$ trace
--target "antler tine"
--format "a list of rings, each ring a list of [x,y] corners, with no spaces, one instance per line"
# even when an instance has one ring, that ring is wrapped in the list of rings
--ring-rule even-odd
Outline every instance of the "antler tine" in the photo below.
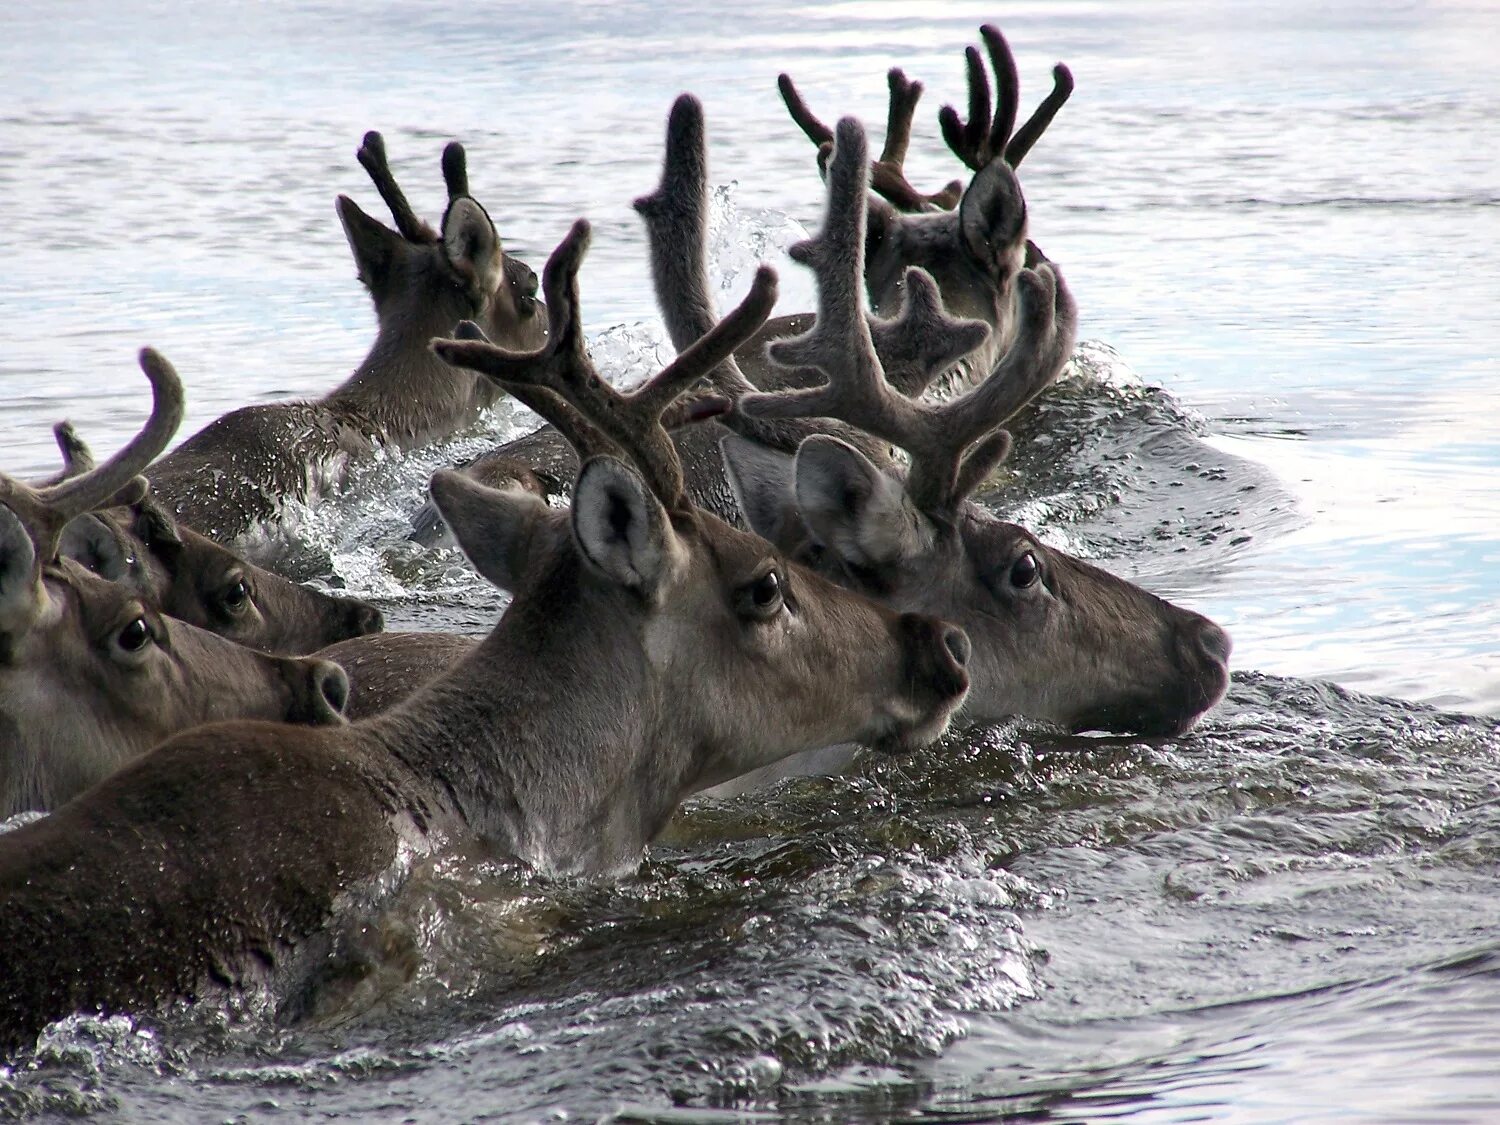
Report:
[[[63,460],[63,469],[60,479],[70,478],[86,472],[94,468],[96,463],[90,448],[77,433],[70,421],[62,421],[54,425],[53,430],[54,436]]]
[[[668,118],[661,179],[655,191],[636,200],[634,206],[646,224],[657,303],[675,348],[684,353],[713,330],[718,321],[708,282],[707,251],[707,151],[702,104],[692,94],[683,94],[674,103]],[[723,420],[745,436],[775,448],[792,450],[815,429],[801,420],[781,421],[754,420],[731,410],[731,402],[755,390],[740,368],[732,353],[707,375],[709,383],[731,401],[702,396],[675,407],[662,419],[667,428],[706,416],[729,415]]]
[[[439,339],[433,341],[434,350],[448,362],[480,371],[499,383],[505,391],[555,427],[583,458],[601,452],[616,452],[615,445],[559,395],[546,387],[506,378],[500,373],[505,363],[523,361],[525,353],[512,353],[493,345],[480,327],[472,321],[459,322],[454,333],[454,341],[478,343],[481,347],[472,350],[464,349],[462,355],[446,341]],[[544,349],[530,354],[537,362],[543,362]]]
[[[815,238],[795,244],[790,251],[793,258],[813,269],[818,284],[818,308],[814,326],[802,336],[773,342],[767,350],[773,361],[788,367],[821,371],[828,379],[822,385],[781,392],[746,395],[738,408],[752,418],[836,417],[893,442],[907,430],[915,410],[912,403],[889,389],[874,346],[861,299],[866,214],[863,201],[868,173],[865,134],[858,122],[848,117],[839,122],[836,143],[827,178],[828,203],[823,226]]]
[[[9,506],[26,527],[40,560],[45,563],[55,558],[62,529],[74,518],[86,512],[139,499],[144,481],[137,475],[163,451],[181,423],[184,409],[183,386],[171,365],[155,351],[147,347],[139,353],[140,366],[150,382],[153,394],[153,408],[142,430],[107,462],[42,487],[34,487],[0,476],[0,501]]]
[[[867,322],[859,297],[864,233],[864,137],[856,122],[842,120],[828,179],[828,214],[816,239],[793,246],[792,255],[815,269],[819,291],[818,319],[807,335],[771,345],[771,358],[789,366],[822,370],[828,381],[820,387],[745,397],[738,408],[754,417],[822,416],[840,418],[905,449],[912,456],[907,491],[918,508],[936,515],[951,516],[973,488],[1009,451],[1009,438],[996,430],[1006,418],[1055,377],[1070,354],[1076,319],[1071,297],[1051,265],[1019,275],[1021,311],[1015,344],[987,380],[973,391],[939,407],[915,402],[894,390],[874,350],[877,335],[890,355],[888,370],[898,368],[899,389],[917,388],[984,340],[987,326],[947,316],[933,280],[921,270],[908,270],[904,309],[894,320]]]
[[[625,396],[626,400],[646,418],[659,419],[671,404],[706,374],[725,361],[738,346],[750,338],[768,319],[777,299],[778,279],[775,270],[763,264],[756,271],[749,293],[739,305],[687,348],[681,351],[675,360],[655,376]]]
[[[909,146],[911,130],[916,108],[924,89],[920,81],[908,79],[901,68],[895,67],[888,72],[889,100],[886,137],[879,162],[892,162],[899,167],[903,164]]]
[[[62,421],[53,425],[54,436],[62,457],[62,469],[57,473],[31,487],[48,487],[92,469],[96,465],[89,447],[78,435],[70,422]]]
[[[767,320],[778,296],[775,270],[763,265],[757,271],[749,293],[740,304],[658,374],[631,392],[621,394],[594,374],[588,387],[595,404],[588,409],[591,417],[628,452],[660,500],[671,510],[685,504],[685,484],[680,460],[662,419],[680,396],[721,363]],[[718,415],[728,408],[727,401],[715,398],[700,402],[679,416],[678,421],[694,421]]]
[[[1014,129],[1019,107],[1019,75],[1012,50],[999,29],[990,23],[981,26],[980,33],[996,75],[996,110],[987,140],[988,156],[992,158],[1003,153]]]
[[[905,273],[903,305],[897,316],[887,319],[870,318],[870,330],[872,341],[890,387],[909,398],[918,398],[936,378],[984,343],[990,335],[990,327],[983,322],[952,317],[944,309],[940,290],[930,274],[916,266]]]
[[[1057,113],[1070,97],[1074,89],[1074,79],[1068,67],[1060,62],[1053,67],[1054,88],[1006,145],[1005,158],[1012,168],[1017,167],[1049,126]]]
[[[888,72],[889,102],[886,140],[880,158],[872,165],[871,188],[899,210],[910,213],[950,209],[956,205],[962,194],[962,183],[952,181],[936,193],[924,193],[915,188],[906,177],[904,167],[916,108],[924,88],[920,82],[908,79],[900,68],[893,68]]]
[[[951,512],[1009,452],[1009,438],[998,428],[1058,376],[1070,357],[1076,335],[1076,307],[1058,269],[1048,262],[1018,275],[1019,322],[1016,338],[999,365],[984,382],[958,398],[925,410],[917,442],[905,446],[913,459],[907,488],[914,502],[924,510]]]
[[[434,242],[438,237],[435,231],[416,215],[396,182],[389,165],[382,135],[376,131],[368,131],[356,156],[371,178],[379,193],[391,212],[399,233],[408,240],[416,242]],[[445,153],[445,175],[447,161]]]
[[[470,195],[469,189],[466,162],[466,151],[461,143],[456,141],[448,143],[443,152],[441,165],[450,203],[457,198]]]
[[[794,121],[818,148],[833,141],[834,133],[808,109],[805,102],[797,91],[789,74],[780,73],[777,80],[778,89],[788,110]]]
[[[646,224],[654,285],[658,306],[674,346],[681,352],[709,332],[717,321],[709,288],[706,257],[707,225],[707,153],[702,103],[692,94],[679,95],[669,113],[661,178],[655,191],[635,199],[633,206]],[[731,355],[709,376],[712,384],[734,398],[753,389]]]
[[[988,23],[979,29],[995,74],[997,86],[995,109],[991,119],[989,82],[978,50],[971,46],[965,52],[970,97],[969,120],[962,121],[953,106],[943,106],[938,119],[945,140],[954,153],[972,170],[978,172],[1002,155],[1012,167],[1018,166],[1051,122],[1073,91],[1073,77],[1066,66],[1059,64],[1053,68],[1054,88],[1018,131],[1014,131],[1019,107],[1019,78],[1013,52],[1000,30]]]
[[[908,79],[902,69],[898,67],[888,71],[889,101],[887,133],[881,156],[872,166],[870,187],[899,210],[907,213],[952,209],[962,195],[962,184],[954,180],[935,193],[923,193],[909,183],[905,175],[904,166],[916,107],[924,88],[920,82]],[[793,119],[819,150],[819,166],[826,176],[826,158],[834,140],[834,133],[808,109],[789,76],[784,73],[778,76],[778,88]]]

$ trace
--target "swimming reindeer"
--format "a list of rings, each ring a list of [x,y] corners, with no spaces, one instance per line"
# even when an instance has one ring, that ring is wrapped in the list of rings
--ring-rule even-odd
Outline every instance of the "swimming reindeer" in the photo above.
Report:
[[[234,991],[271,992],[285,1014],[306,1010],[309,989],[359,952],[357,936],[412,855],[477,840],[554,875],[608,875],[631,869],[686,792],[792,753],[852,738],[899,750],[941,733],[966,690],[968,643],[961,630],[926,616],[894,613],[786,561],[764,541],[691,506],[679,462],[663,427],[725,408],[721,399],[674,402],[766,319],[775,296],[775,275],[763,268],[744,304],[649,382],[626,396],[610,389],[588,363],[578,309],[577,274],[590,234],[580,220],[552,255],[543,274],[550,327],[545,347],[527,354],[465,339],[435,344],[445,361],[484,371],[566,431],[583,463],[568,512],[519,490],[491,490],[451,471],[435,475],[431,491],[475,568],[516,595],[493,631],[471,654],[398,707],[371,721],[321,729],[245,722],[207,726],[171,739],[51,816],[0,837],[0,1050],[27,1043],[47,1022],[75,1011],[119,1012]]]
[[[890,110],[885,149],[870,171],[875,194],[867,197],[864,287],[876,315],[893,316],[905,301],[905,278],[912,267],[922,268],[936,284],[943,308],[953,316],[980,321],[992,330],[968,350],[959,349],[933,389],[948,390],[970,387],[993,371],[1013,341],[1018,310],[1016,282],[1027,260],[1042,261],[1027,238],[1027,208],[1015,171],[1072,93],[1073,79],[1065,65],[1054,67],[1054,89],[1018,129],[1018,73],[1010,47],[997,29],[987,24],[980,31],[996,74],[998,99],[992,116],[989,82],[976,49],[967,52],[971,115],[966,122],[947,106],[939,117],[950,147],[974,173],[967,185],[955,181],[939,192],[924,195],[907,182],[903,166],[922,85],[895,68],[890,73]],[[463,469],[476,479],[494,485],[511,481],[548,496],[560,492],[576,470],[568,446],[547,426],[481,456]],[[740,518],[710,431],[688,430],[682,452],[694,501],[733,522]],[[780,389],[799,376],[765,360],[767,342],[804,333],[814,319],[811,312],[774,318],[735,354],[746,383],[730,392]],[[808,110],[788,75],[780,75],[779,88],[794,120],[819,147],[825,164],[834,134]],[[696,336],[699,318],[673,319],[687,312],[685,306],[663,302],[661,310],[670,336],[679,349]],[[415,514],[413,540],[429,544],[442,541],[443,527],[430,506]]]
[[[546,325],[535,299],[536,277],[527,265],[505,254],[489,214],[469,193],[465,151],[456,141],[446,146],[441,163],[450,201],[438,232],[416,216],[391,173],[380,133],[368,132],[357,155],[393,214],[396,231],[365,214],[349,197],[339,196],[337,207],[362,280],[373,300],[380,329],[369,353],[347,381],[319,399],[251,405],[228,413],[189,438],[150,469],[154,490],[174,519],[223,544],[243,540],[253,528],[275,520],[287,500],[309,501],[340,483],[347,467],[387,447],[407,450],[472,424],[499,393],[490,381],[442,362],[427,345],[432,337],[449,334],[460,320],[476,320],[493,339],[521,348],[539,345]]]
[[[956,333],[938,307],[933,282],[915,267],[906,274],[907,306],[892,321],[866,317],[859,298],[867,166],[863,131],[854,119],[843,120],[828,171],[829,211],[818,237],[792,247],[793,257],[815,271],[819,296],[817,320],[806,334],[770,345],[771,361],[824,377],[822,385],[742,396],[734,414],[755,438],[769,419],[836,418],[904,450],[911,460],[905,470],[828,433],[808,436],[791,456],[755,441],[726,437],[723,449],[741,506],[751,527],[848,588],[864,591],[897,608],[938,614],[962,624],[974,641],[973,682],[964,713],[983,722],[1018,713],[1071,728],[1176,736],[1189,729],[1227,690],[1230,640],[1216,624],[1053,548],[968,499],[1010,451],[1010,438],[1000,425],[1054,378],[1072,351],[1076,319],[1057,268],[1046,262],[1019,274],[1020,310],[1014,342],[991,374],[973,389],[940,405],[918,401],[921,390],[944,370],[942,364],[882,364],[879,336],[908,340]]]
[[[154,409],[143,431],[107,463],[40,489],[0,475],[0,819],[24,810],[51,808],[66,801],[135,756],[179,730],[213,720],[238,717],[310,723],[338,723],[348,681],[339,666],[322,660],[269,656],[165,616],[127,586],[106,580],[58,553],[60,543],[77,521],[97,509],[139,502],[146,482],[136,474],[167,444],[182,415],[182,391],[175,374],[163,358],[148,349],[139,357],[153,387]]]
[[[302,655],[344,639],[379,632],[384,620],[378,608],[355,598],[324,593],[254,565],[227,548],[178,523],[149,493],[131,504],[84,513],[66,525],[60,545],[61,554],[108,579],[128,584],[147,604],[169,616],[256,649],[286,655]],[[63,480],[93,468],[93,458],[70,424],[62,423],[53,429],[64,459]]]
[[[741,407],[717,421],[678,432],[679,449],[703,459],[721,442],[744,517],[755,530],[838,582],[899,608],[933,613],[963,625],[975,646],[965,716],[983,722],[1019,715],[1076,728],[1171,736],[1186,731],[1221,697],[1227,685],[1228,636],[1210,621],[1042,543],[1025,529],[997,518],[967,497],[1010,450],[1002,423],[1059,374],[1073,346],[1077,315],[1059,270],[1048,262],[1018,273],[1019,311],[1013,344],[983,383],[944,406],[929,408],[913,399],[992,329],[947,315],[928,274],[914,267],[902,281],[907,302],[894,319],[866,317],[858,294],[866,231],[866,142],[858,123],[847,120],[827,169],[828,203],[821,235],[792,250],[816,275],[820,308],[804,335],[772,344],[766,363],[784,367],[803,388],[769,400],[748,392],[734,356],[710,377],[715,386],[740,394]],[[661,185],[636,205],[646,219],[658,302],[680,348],[689,346],[715,321],[706,268],[707,162],[701,104],[685,94],[671,109]],[[465,637],[389,634],[346,641],[321,653],[345,666],[352,679],[350,714],[373,714],[472,645]],[[910,451],[913,469],[905,472],[887,453],[892,443]],[[767,418],[770,412],[835,416],[811,422]]]

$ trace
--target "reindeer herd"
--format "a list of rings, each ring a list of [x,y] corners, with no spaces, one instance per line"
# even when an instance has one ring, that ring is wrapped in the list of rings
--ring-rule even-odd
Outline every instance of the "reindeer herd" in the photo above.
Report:
[[[1076,308],[1060,270],[1031,242],[1016,168],[1070,94],[1073,80],[1060,65],[1052,93],[1018,129],[1016,67],[1003,37],[982,28],[997,98],[978,50],[969,49],[970,114],[941,113],[944,137],[974,175],[924,195],[902,171],[921,85],[891,71],[889,131],[878,161],[852,118],[827,129],[782,75],[782,97],[819,152],[828,200],[820,233],[791,252],[816,278],[817,309],[772,319],[777,277],[762,266],[745,301],[720,320],[706,279],[707,161],[702,106],[686,94],[670,110],[660,186],[640,201],[658,303],[678,358],[639,387],[622,393],[589,360],[577,276],[592,235],[578,220],[537,274],[505,251],[489,214],[470,193],[463,147],[443,152],[448,207],[437,229],[417,217],[391,174],[381,136],[370,132],[357,154],[394,218],[394,231],[341,196],[338,212],[380,328],[355,374],[320,400],[254,405],[227,414],[164,455],[183,414],[183,388],[165,357],[142,350],[154,408],[141,433],[100,465],[66,424],[56,429],[64,469],[47,482],[0,477],[0,817],[45,810],[0,838],[0,1051],[25,1046],[45,1024],[74,1012],[136,1012],[184,1001],[253,993],[289,1019],[334,963],[367,955],[355,936],[417,856],[476,844],[555,876],[626,873],[684,798],[710,788],[743,789],[769,769],[824,768],[857,745],[895,752],[933,741],[957,714],[981,723],[1016,714],[1073,728],[1177,736],[1215,704],[1227,687],[1228,636],[1213,623],[1049,546],[969,499],[1011,449],[1005,423],[1062,373],[1075,343]],[[293,499],[312,504],[378,451],[415,449],[468,426],[507,393],[550,424],[430,483],[432,504],[474,568],[513,599],[487,638],[386,632],[375,607],[292,583],[232,553]]]

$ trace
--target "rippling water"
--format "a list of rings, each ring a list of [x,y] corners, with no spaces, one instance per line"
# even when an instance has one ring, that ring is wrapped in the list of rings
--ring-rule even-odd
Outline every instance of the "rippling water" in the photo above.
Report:
[[[1484,4],[1352,4],[756,5],[731,14],[647,2],[539,5],[271,4],[225,12],[128,2],[9,10],[0,16],[0,191],[7,202],[2,436],[8,473],[51,469],[50,422],[66,414],[102,450],[134,431],[147,406],[134,350],[157,345],[188,380],[191,429],[243,402],[326,390],[355,366],[372,329],[331,205],[339,191],[376,204],[352,153],[365,129],[380,128],[417,209],[439,212],[441,144],[465,140],[472,184],[512,249],[536,265],[579,213],[597,224],[582,289],[597,359],[624,378],[665,356],[630,199],[654,184],[666,105],[683,88],[704,97],[719,195],[715,268],[727,291],[819,215],[811,149],[784,117],[772,80],[789,69],[819,112],[884,119],[882,71],[896,61],[929,84],[911,164],[921,183],[952,177],[931,117],[938,103],[962,98],[960,51],[986,18],[1003,22],[1033,101],[1057,58],[1073,66],[1079,92],[1023,168],[1035,239],[1065,267],[1085,317],[1077,368],[1020,431],[1012,474],[988,497],[1048,537],[1222,620],[1236,637],[1236,684],[1200,732],[1178,741],[1065,738],[1023,725],[964,732],[923,753],[684,812],[634,880],[615,886],[550,882],[463,856],[421,868],[381,922],[402,954],[388,981],[297,1029],[269,1029],[249,1012],[189,1011],[155,1022],[68,1020],[0,1076],[0,1113],[94,1112],[179,1120],[250,1117],[740,1120],[1483,1120],[1500,1116],[1500,728],[1500,604],[1500,359],[1497,15]],[[370,468],[354,496],[298,516],[284,564],[380,599],[397,623],[479,631],[501,603],[453,554],[422,554],[399,539],[428,471],[525,423],[502,408],[481,433]],[[806,306],[808,285],[784,264],[784,309]]]

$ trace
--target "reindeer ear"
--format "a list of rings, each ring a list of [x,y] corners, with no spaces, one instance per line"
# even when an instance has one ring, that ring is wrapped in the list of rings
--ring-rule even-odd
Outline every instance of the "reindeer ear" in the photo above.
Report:
[[[472,279],[483,294],[492,293],[499,285],[503,262],[499,237],[492,222],[482,206],[469,196],[459,196],[450,205],[442,222],[442,235],[445,254],[455,268]]]
[[[815,538],[848,565],[868,570],[888,565],[922,551],[927,537],[923,518],[909,502],[902,483],[876,466],[854,447],[829,435],[815,435],[802,442],[795,459],[795,497],[802,518]]]
[[[794,485],[794,457],[731,433],[720,441],[720,447],[728,479],[744,518],[751,530],[781,549],[788,550],[803,537],[803,522],[797,510]]]
[[[145,544],[150,551],[160,556],[173,555],[184,546],[179,528],[161,505],[153,497],[145,497],[132,506],[131,533]]]
[[[1013,169],[1003,158],[998,157],[976,175],[961,199],[958,208],[961,234],[965,247],[982,268],[997,278],[1003,278],[1021,269],[1026,249],[1027,214],[1025,201]]]
[[[63,530],[59,543],[59,556],[71,559],[109,581],[119,581],[129,576],[134,561],[133,552],[125,543],[122,536],[112,524],[92,512],[72,519]]]
[[[523,582],[529,571],[537,531],[546,524],[547,505],[533,494],[516,489],[493,489],[477,483],[457,471],[441,470],[430,481],[430,496],[465,554],[478,572],[499,588],[514,593]]]
[[[0,641],[26,632],[41,611],[44,597],[40,584],[34,544],[22,522],[7,506],[0,505]],[[0,653],[7,646],[0,642]]]
[[[389,272],[396,254],[405,247],[405,242],[399,234],[368,215],[350,197],[339,195],[336,202],[336,208],[362,282],[372,291]]]
[[[572,515],[574,536],[583,555],[609,579],[654,601],[671,577],[678,552],[676,537],[662,504],[650,493],[640,475],[620,461],[609,456],[596,456],[583,465],[574,488]]]

